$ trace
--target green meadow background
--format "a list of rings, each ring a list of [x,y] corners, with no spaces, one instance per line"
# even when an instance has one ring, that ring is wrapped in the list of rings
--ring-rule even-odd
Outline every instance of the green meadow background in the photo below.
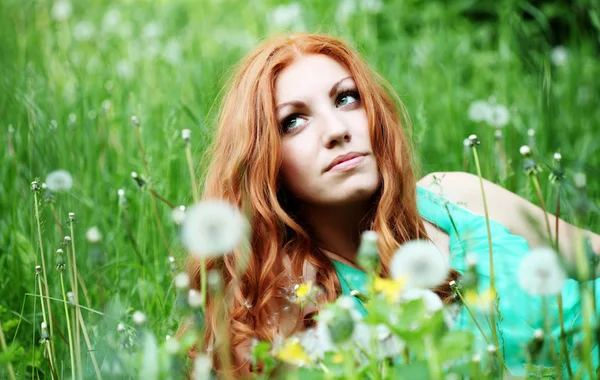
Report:
[[[75,212],[74,236],[79,268],[89,293],[83,313],[100,362],[114,354],[111,348],[121,338],[115,327],[122,321],[133,336],[131,313],[139,309],[147,315],[149,327],[160,337],[174,334],[177,327],[172,280],[185,255],[168,205],[158,201],[155,213],[151,194],[130,178],[136,170],[158,193],[177,205],[192,205],[191,186],[181,133],[184,128],[192,129],[192,155],[197,172],[202,173],[201,157],[213,133],[222,89],[235,63],[263,39],[280,31],[328,32],[349,41],[393,86],[404,101],[412,121],[412,136],[423,175],[431,171],[474,170],[470,154],[465,167],[463,140],[472,133],[479,135],[483,175],[536,202],[524,170],[518,147],[530,143],[544,170],[541,176],[547,203],[553,206],[557,195],[547,179],[554,152],[561,152],[566,172],[563,201],[564,218],[572,222],[573,173],[587,174],[587,192],[592,204],[580,225],[598,232],[600,224],[597,208],[600,196],[600,7],[596,1],[529,1],[309,0],[294,2],[269,0],[123,1],[83,0],[64,2],[45,0],[0,0],[0,320],[10,351],[0,354],[0,379],[6,361],[11,360],[19,377],[50,377],[39,341],[41,316],[39,302],[34,310],[35,266],[40,262],[31,182],[60,168],[69,171],[74,181],[69,192],[53,194],[57,221],[40,191],[41,226],[51,297],[61,298],[54,253],[61,244],[69,212]],[[498,176],[493,127],[470,120],[467,112],[472,101],[490,99],[509,108],[510,120],[502,129],[509,171],[505,179]],[[150,170],[146,171],[136,135],[129,118],[136,114]],[[68,346],[56,335],[55,341],[63,370],[69,366]],[[52,301],[57,326],[66,334],[61,301]],[[103,236],[98,244],[86,241],[86,232],[95,225]],[[120,206],[117,189],[124,189],[128,207]],[[529,128],[535,131],[534,142],[528,135]],[[175,257],[173,269],[167,257]]]

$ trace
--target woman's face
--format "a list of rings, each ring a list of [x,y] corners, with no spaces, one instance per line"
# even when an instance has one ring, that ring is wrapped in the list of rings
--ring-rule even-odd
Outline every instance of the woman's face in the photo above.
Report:
[[[314,54],[301,57],[280,73],[275,84],[276,115],[281,131],[282,164],[281,173],[283,184],[291,193],[304,202],[316,205],[337,205],[369,199],[377,190],[380,184],[380,178],[370,139],[367,116],[355,83],[348,70],[337,62],[325,55]],[[332,166],[336,159],[341,159],[345,162]],[[353,154],[344,158],[339,156]]]

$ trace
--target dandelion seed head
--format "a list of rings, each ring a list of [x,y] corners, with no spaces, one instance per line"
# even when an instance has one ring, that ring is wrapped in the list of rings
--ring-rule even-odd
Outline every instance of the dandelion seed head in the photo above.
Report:
[[[500,128],[505,127],[508,123],[510,119],[510,114],[508,108],[503,105],[497,104],[495,105],[491,105],[490,111],[486,120],[489,125],[496,128]]]
[[[194,289],[189,289],[188,294],[188,303],[190,307],[195,308],[199,308],[202,304],[202,298],[201,293]]]
[[[350,293],[351,296],[357,296],[361,293],[357,290],[352,290]]]
[[[46,322],[41,322],[41,327],[43,330],[47,329],[47,325]]]
[[[75,300],[74,295],[72,291],[68,291],[66,295],[69,303],[72,305],[75,305]]]
[[[465,138],[463,141],[463,145],[465,148],[469,148],[471,144],[471,140],[469,138]]]
[[[38,191],[40,189],[37,181],[32,181],[31,183],[31,187],[32,191]]]
[[[221,274],[215,270],[209,270],[207,274],[207,285],[210,290],[215,291],[222,289],[223,284]]]
[[[137,116],[136,115],[132,115],[130,119],[133,126],[139,126],[139,120]]]
[[[530,137],[534,137],[535,135],[536,134],[534,129],[530,128],[529,128],[527,132],[527,135]]]
[[[185,289],[189,288],[190,283],[190,279],[188,274],[184,272],[182,272],[175,276],[174,283],[176,288],[179,289]]]
[[[208,355],[204,354],[198,354],[194,360],[193,377],[195,379],[206,379],[210,378],[210,373],[212,368],[212,364],[211,360]]]
[[[481,122],[487,120],[491,111],[490,104],[486,101],[479,100],[471,103],[468,110],[468,115],[469,119],[475,122]]]
[[[559,46],[554,47],[551,52],[551,59],[552,63],[556,66],[564,66],[568,60],[568,50],[563,46],[561,45],[557,45]]]
[[[362,233],[362,239],[369,242],[373,243],[377,243],[378,239],[377,231],[367,230]]]
[[[490,353],[495,353],[496,351],[496,347],[493,345],[491,344],[487,346],[487,351]]]
[[[173,256],[169,256],[168,259],[169,263],[171,263],[171,264],[175,262],[175,258]]]
[[[453,280],[449,282],[449,286],[453,287],[456,286],[456,282]]]
[[[448,264],[437,247],[428,241],[422,240],[414,240],[400,246],[396,251],[391,261],[390,268],[391,278],[396,279],[406,278],[407,282],[405,286],[408,288],[414,287],[419,288],[433,288],[441,284],[446,280],[449,270]]]
[[[87,21],[79,21],[73,28],[73,36],[75,40],[82,41],[86,41],[91,39],[95,35],[95,30],[94,26],[91,22]]]
[[[353,309],[354,307],[354,301],[351,297],[345,296],[340,296],[337,301],[338,306],[339,306],[344,309],[349,310]]]
[[[45,182],[43,184],[42,182],[41,188],[44,190],[48,189],[47,188],[47,186]]]
[[[117,326],[117,330],[118,332],[122,332],[125,331],[125,327],[124,323],[120,322],[119,322]]]
[[[165,347],[166,350],[169,354],[174,355],[178,353],[181,347],[179,343],[176,339],[171,339],[170,335],[167,335]]]
[[[71,242],[71,237],[69,236],[64,236],[64,239],[63,239],[65,243],[67,243]]]
[[[181,205],[181,206],[175,208],[171,211],[171,215],[172,219],[177,225],[181,225],[184,222],[185,218],[185,206]]]
[[[187,142],[190,140],[191,136],[191,130],[189,129],[184,129],[181,131],[182,139]]]
[[[124,189],[118,189],[117,193],[119,197],[123,197],[125,193]]]
[[[97,226],[94,226],[87,230],[86,235],[86,239],[92,244],[100,242],[102,238],[100,231]]]
[[[556,152],[555,154],[554,152],[553,159],[556,161],[561,161],[562,159],[562,155],[560,153]]]
[[[58,128],[58,124],[56,120],[52,120],[51,119],[49,128],[52,130],[56,130]]]
[[[147,318],[145,314],[142,312],[138,310],[133,313],[132,318],[133,322],[138,325],[142,325],[146,322]]]
[[[426,289],[414,288],[410,288],[402,291],[400,298],[401,302],[411,301],[414,300],[421,299],[425,306],[427,312],[432,315],[438,311],[443,309],[443,303],[439,296],[437,296],[433,291]]]
[[[52,172],[47,175],[45,183],[46,183],[49,190],[53,192],[60,192],[67,191],[71,189],[73,184],[73,180],[71,175],[68,171],[60,169]]]
[[[72,220],[73,220],[75,216],[74,212],[69,212],[68,215],[69,219]]]
[[[63,21],[68,19],[72,14],[72,6],[70,2],[65,0],[59,0],[54,2],[51,11],[51,15],[54,20],[59,21]]]
[[[525,145],[523,145],[522,147],[521,145],[520,151],[521,155],[526,156],[527,156],[531,154],[531,150],[529,146]]]
[[[473,134],[468,137],[468,138],[470,141],[474,141],[477,140],[477,135]]]
[[[479,354],[474,354],[472,358],[472,361],[475,363],[479,363],[481,360],[481,355]]]
[[[545,248],[533,248],[530,252],[520,263],[518,273],[518,282],[521,288],[527,293],[533,295],[555,295],[561,292],[564,284],[567,278],[565,272],[560,263],[553,249]]]
[[[106,99],[102,102],[101,106],[105,113],[109,113],[108,112],[112,106],[112,104],[110,100]]]
[[[534,335],[534,339],[538,340],[542,340],[544,337],[544,333],[542,329],[536,329],[534,332],[533,337]]]
[[[182,224],[181,233],[182,242],[188,251],[199,257],[214,257],[222,255],[232,251],[246,233],[247,226],[244,218],[238,209],[232,205],[224,201],[218,200],[206,200],[194,205],[186,211],[184,220]]]
[[[35,267],[36,271],[36,275],[39,275],[41,272],[41,267],[42,266],[38,265]]]
[[[71,126],[75,124],[77,120],[77,117],[75,113],[70,113],[68,116],[68,124]]]
[[[131,176],[134,180],[135,179],[139,178],[138,173],[134,171],[131,172]]]
[[[581,189],[585,187],[587,182],[585,173],[579,172],[578,172],[573,175],[573,179],[576,187]]]

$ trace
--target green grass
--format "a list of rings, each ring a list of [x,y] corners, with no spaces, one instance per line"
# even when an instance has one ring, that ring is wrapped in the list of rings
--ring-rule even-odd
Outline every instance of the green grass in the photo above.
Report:
[[[158,338],[174,332],[178,323],[171,312],[174,300],[167,253],[155,223],[150,193],[139,189],[129,174],[134,170],[143,175],[161,195],[178,205],[191,205],[192,195],[180,130],[191,128],[194,156],[198,163],[212,134],[222,88],[234,64],[259,41],[278,29],[266,16],[279,1],[124,1],[120,3],[96,0],[73,2],[73,15],[62,23],[51,18],[52,1],[0,0],[0,125],[3,131],[0,138],[0,305],[6,309],[0,316],[9,346],[23,348],[15,351],[16,370],[21,377],[30,376],[33,328],[35,332],[37,366],[47,374],[47,363],[39,359],[42,351],[38,343],[41,318],[39,301],[34,312],[34,269],[39,260],[31,181],[61,167],[71,173],[75,182],[71,192],[56,194],[55,206],[64,230],[69,212],[76,212],[75,237],[79,268],[89,290],[92,309],[105,313],[113,300],[121,300],[114,319],[83,310],[100,358],[106,355],[120,319],[131,326],[130,311],[143,310]],[[384,8],[378,13],[361,12],[345,22],[336,20],[337,2],[301,1],[304,12],[292,28],[331,33],[351,41],[368,62],[390,81],[405,102],[413,123],[413,138],[423,174],[433,171],[463,170],[463,139],[475,132],[482,142],[480,154],[485,177],[494,180],[493,128],[471,122],[466,114],[471,101],[493,97],[511,110],[511,120],[503,130],[513,173],[502,185],[535,202],[536,198],[523,173],[519,147],[527,142],[527,129],[537,131],[535,151],[542,164],[550,164],[553,152],[561,152],[569,176],[578,170],[588,174],[588,192],[596,205],[600,200],[600,151],[600,91],[599,30],[592,27],[594,17],[598,18],[599,6],[584,2],[573,15],[559,3],[539,9],[523,1],[499,2],[499,6],[481,6],[465,0],[446,5],[441,1],[384,1]],[[51,296],[60,299],[60,283],[54,267],[54,253],[62,241],[48,204],[41,205],[43,237]],[[184,256],[168,207],[159,202],[159,215],[178,267]],[[132,232],[145,261],[141,266],[127,235],[126,224],[116,195],[119,188],[125,189]],[[146,172],[129,116],[136,114],[138,118],[151,172]],[[566,65],[558,67],[551,63],[550,52],[559,39],[570,52]],[[84,41],[73,38],[77,22],[90,21],[96,30],[93,38]],[[112,7],[119,10],[122,19],[109,32],[101,28],[105,12]],[[85,241],[85,231],[97,225],[103,236],[99,247]],[[176,42],[181,47],[179,61],[165,59],[161,53]],[[144,26],[151,22],[160,23],[162,33],[156,38],[144,37]],[[557,34],[548,24],[562,14],[569,34]],[[68,367],[68,346],[55,337],[59,360]],[[598,213],[592,211],[582,225],[597,232],[600,228]],[[65,326],[59,301],[51,301],[60,326]],[[130,62],[131,75],[125,78],[117,72],[126,70],[122,60]],[[551,205],[555,195],[546,190],[547,203]],[[542,175],[542,189],[548,189],[547,175]],[[106,99],[111,105],[107,112],[101,105]],[[85,367],[91,367],[88,357],[84,354]],[[93,262],[101,250],[102,262]]]

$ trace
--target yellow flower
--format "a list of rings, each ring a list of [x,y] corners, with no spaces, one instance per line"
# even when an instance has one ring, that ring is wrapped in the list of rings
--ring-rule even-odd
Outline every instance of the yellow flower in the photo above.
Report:
[[[393,302],[397,300],[406,282],[406,280],[402,278],[397,280],[380,278],[381,277],[376,277],[374,283],[374,287],[376,291],[385,295],[389,302]]]
[[[311,363],[310,357],[307,354],[297,339],[291,338],[286,341],[283,346],[279,349],[275,355],[276,358],[282,361],[295,365],[301,366],[307,363]]]
[[[479,294],[474,290],[469,290],[465,292],[464,297],[465,301],[468,306],[475,307],[484,311],[489,310],[493,302],[495,302],[496,296],[496,292],[490,288],[485,291]]]
[[[332,362],[336,364],[343,362],[343,355],[339,353],[336,353],[332,358]]]
[[[309,282],[300,285],[296,285],[296,290],[295,288],[297,299],[294,301],[297,303],[301,303],[305,302],[312,293],[312,281],[307,281]]]

